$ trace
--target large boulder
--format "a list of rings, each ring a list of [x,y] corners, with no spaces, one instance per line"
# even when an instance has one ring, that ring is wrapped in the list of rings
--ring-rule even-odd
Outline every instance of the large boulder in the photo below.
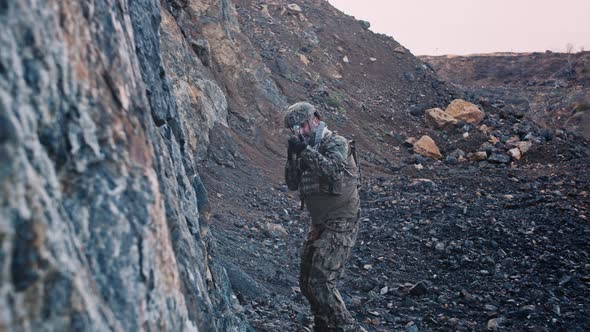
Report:
[[[445,110],[445,113],[458,120],[464,121],[471,124],[479,124],[483,120],[485,116],[484,112],[480,110],[478,106],[474,104],[461,99],[455,99],[449,104]]]
[[[434,108],[426,110],[425,115],[425,119],[428,125],[432,127],[439,128],[450,128],[458,123],[458,120],[453,117],[439,108]]]
[[[441,159],[442,155],[436,144],[432,138],[426,135],[420,138],[413,146],[414,152],[423,156],[434,159]]]

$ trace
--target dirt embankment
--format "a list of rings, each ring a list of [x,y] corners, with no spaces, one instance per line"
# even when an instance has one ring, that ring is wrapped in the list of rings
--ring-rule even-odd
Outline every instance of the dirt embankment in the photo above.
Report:
[[[590,138],[590,52],[568,53],[558,53],[546,52],[544,53],[508,54],[504,53],[467,56],[425,56],[419,57],[431,66],[441,78],[453,83],[476,96],[483,97],[500,108],[506,108],[506,112],[516,113],[543,127],[568,130]]]

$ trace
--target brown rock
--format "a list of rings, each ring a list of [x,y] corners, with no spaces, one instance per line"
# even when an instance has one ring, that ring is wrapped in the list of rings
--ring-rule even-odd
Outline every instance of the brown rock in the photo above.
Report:
[[[439,128],[448,128],[453,126],[458,123],[458,120],[449,115],[439,108],[434,108],[426,110],[425,114],[425,118],[428,125],[432,127]]]
[[[419,154],[423,156],[435,159],[440,159],[442,156],[435,142],[429,136],[425,135],[420,138],[413,146],[414,152]]]
[[[479,151],[468,155],[468,159],[472,161],[479,161],[486,160],[487,158],[487,153],[484,151]]]
[[[461,99],[455,99],[448,105],[445,111],[448,114],[458,120],[461,120],[473,124],[478,124],[482,121],[485,116],[485,113],[479,109],[479,107],[474,104],[468,102]]]
[[[517,142],[513,143],[513,145],[519,148],[522,154],[524,154],[528,152],[532,146],[532,142],[528,141],[519,141],[521,142]]]
[[[304,55],[299,53],[298,55],[299,59],[303,64],[307,66],[310,62],[308,58]]]
[[[517,147],[516,147],[509,150],[509,154],[512,158],[516,160],[520,160],[522,156],[522,154],[519,148]]]
[[[488,135],[491,131],[493,129],[488,126],[484,124],[482,124],[479,128],[479,130],[483,133],[487,135],[487,133]]]

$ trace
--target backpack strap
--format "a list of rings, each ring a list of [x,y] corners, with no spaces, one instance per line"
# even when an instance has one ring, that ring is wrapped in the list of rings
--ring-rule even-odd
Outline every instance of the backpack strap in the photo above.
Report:
[[[359,186],[360,188],[360,184],[362,179],[362,174],[360,162],[359,162],[356,148],[356,144],[355,140],[348,140],[349,148],[349,157],[352,155],[356,165],[358,174]]]

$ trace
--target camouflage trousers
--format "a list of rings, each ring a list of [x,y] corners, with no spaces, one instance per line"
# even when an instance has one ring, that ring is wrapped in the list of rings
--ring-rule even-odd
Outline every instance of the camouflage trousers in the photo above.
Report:
[[[358,213],[356,218],[327,220],[323,225],[312,225],[303,246],[300,267],[300,289],[309,302],[315,319],[314,331],[354,331],[354,320],[345,305],[339,292],[336,287],[336,283],[343,275],[345,263],[350,255],[351,249],[356,240],[359,226],[359,218]]]

